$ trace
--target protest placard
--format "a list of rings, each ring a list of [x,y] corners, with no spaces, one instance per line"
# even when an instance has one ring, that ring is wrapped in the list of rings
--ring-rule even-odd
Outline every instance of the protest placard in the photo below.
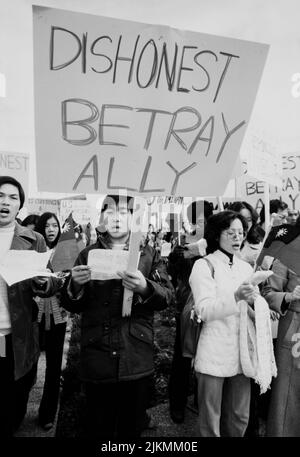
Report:
[[[229,179],[251,114],[268,50],[268,45],[196,32],[178,30],[167,26],[147,24],[35,6],[33,10],[34,36],[35,112],[38,189],[61,192],[112,193],[121,188],[133,195],[168,195],[191,196],[222,195]]]
[[[29,155],[27,154],[14,152],[0,151],[0,175],[12,176],[13,177],[20,182],[24,190],[26,197],[28,194],[29,172]]]
[[[28,214],[35,214],[40,215],[45,212],[51,212],[55,214],[59,213],[60,204],[59,200],[51,199],[29,198],[28,198],[26,206],[27,208]]]
[[[300,210],[300,152],[290,152],[292,153],[282,154],[281,158],[282,162],[282,176],[281,185],[275,186],[270,184],[270,199],[282,199],[292,209]],[[248,175],[247,173],[236,179],[237,189],[237,194],[241,200],[245,200],[248,202],[259,212],[264,202],[264,182]]]
[[[60,201],[60,218],[61,222],[65,221],[71,212],[74,220],[77,224],[87,224],[92,221],[95,223],[98,218],[98,211],[96,207],[92,205],[90,201],[86,200],[79,200],[65,199]]]
[[[243,145],[246,153],[247,171],[248,175],[252,176],[259,180],[267,183],[271,185],[280,185],[282,180],[282,167],[281,154],[275,142],[259,134],[249,133],[251,134],[246,135]]]

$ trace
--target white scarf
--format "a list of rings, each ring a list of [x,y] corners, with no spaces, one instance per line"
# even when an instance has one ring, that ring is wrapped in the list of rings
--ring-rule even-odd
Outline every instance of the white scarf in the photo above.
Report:
[[[258,295],[254,303],[254,312],[243,299],[240,303],[240,357],[242,369],[245,376],[253,378],[260,386],[260,393],[265,393],[270,386],[273,377],[277,377],[277,369],[273,350],[272,337],[269,306],[264,298]]]

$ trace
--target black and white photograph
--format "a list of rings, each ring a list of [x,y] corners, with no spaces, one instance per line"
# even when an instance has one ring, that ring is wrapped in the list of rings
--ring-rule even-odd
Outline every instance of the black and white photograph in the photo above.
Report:
[[[0,437],[18,452],[66,452],[70,455],[193,454],[210,449],[222,452],[238,444],[242,451],[269,438],[300,438],[300,2],[296,0],[0,0]]]

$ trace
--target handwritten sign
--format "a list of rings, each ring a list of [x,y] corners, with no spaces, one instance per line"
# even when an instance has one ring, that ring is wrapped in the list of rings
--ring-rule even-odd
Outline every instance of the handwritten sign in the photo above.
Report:
[[[50,199],[28,198],[26,206],[29,214],[35,214],[40,215],[45,212],[51,212],[55,214],[58,214],[60,205],[59,206],[59,201],[60,200]]]
[[[190,196],[222,195],[231,174],[251,113],[268,51],[268,45],[170,28],[166,26],[146,24],[34,6],[33,10],[34,38],[35,105],[38,189],[58,192],[111,193],[123,188],[133,195],[167,195]]]
[[[99,280],[120,279],[120,276],[117,275],[117,271],[122,271],[127,269],[128,262],[129,256],[129,251],[120,250],[98,249],[94,249],[89,252],[88,259],[88,264],[91,268],[91,280]]]
[[[26,197],[28,194],[29,167],[29,155],[21,153],[13,152],[0,151],[0,175],[12,176],[13,177],[20,182],[24,190]]]
[[[283,154],[281,159],[282,161],[282,178],[280,186],[270,186],[270,199],[282,199],[292,209],[300,210],[300,152],[296,152],[289,154]],[[256,179],[246,174],[237,179],[237,194],[241,200],[245,200],[251,204],[255,209],[260,210],[264,202],[264,182]]]
[[[281,155],[275,143],[272,142],[263,138],[259,135],[255,134],[246,135],[245,145],[247,156],[247,171],[249,175],[254,177],[259,180],[275,185],[280,185],[282,180],[282,171]]]
[[[44,253],[39,253],[32,250],[9,250],[7,253],[1,256],[0,267],[0,273],[9,286],[20,281],[38,276],[50,276],[54,274],[47,271],[46,267],[53,251],[50,250]]]

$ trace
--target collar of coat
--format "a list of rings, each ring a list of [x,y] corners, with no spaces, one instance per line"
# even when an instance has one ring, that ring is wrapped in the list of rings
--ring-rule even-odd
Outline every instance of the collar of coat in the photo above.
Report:
[[[15,222],[15,227],[14,234],[11,247],[10,249],[24,249],[24,245],[31,245],[33,241],[37,240],[37,236],[32,230],[22,226]]]
[[[236,255],[233,255],[233,259],[231,263],[229,257],[225,253],[218,249],[212,254],[215,255],[219,258],[219,260],[226,264],[227,264],[231,265],[235,263],[237,258]]]

